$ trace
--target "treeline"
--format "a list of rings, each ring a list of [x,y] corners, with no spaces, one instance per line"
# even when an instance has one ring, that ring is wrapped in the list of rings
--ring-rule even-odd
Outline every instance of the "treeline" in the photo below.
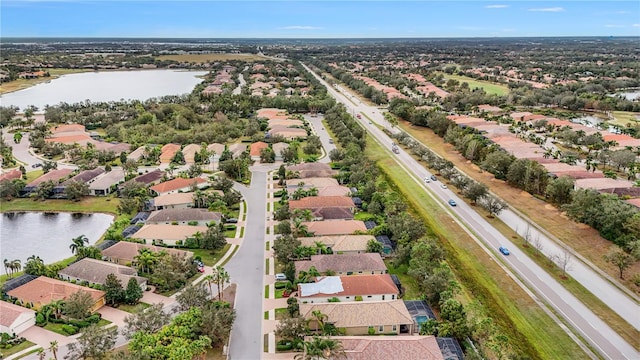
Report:
[[[322,71],[330,73],[335,78],[339,80],[368,99],[377,104],[386,104],[388,101],[387,95],[383,92],[367,84],[362,80],[354,78],[350,73],[340,68],[333,67],[321,61],[315,60],[311,60],[310,63],[314,66],[321,69]]]
[[[481,136],[476,130],[470,127],[461,127],[446,118],[446,114],[438,111],[430,111],[416,110],[420,115],[417,120],[413,117],[414,111],[410,102],[402,101],[393,101],[388,110],[396,116],[404,115],[415,125],[428,127],[447,142],[451,143],[461,155],[492,174],[498,179],[504,180],[510,185],[526,191],[563,209],[572,219],[589,225],[600,232],[601,236],[613,242],[632,253],[640,246],[640,232],[634,228],[635,219],[639,211],[615,195],[602,194],[592,191],[587,191],[591,196],[582,196],[586,190],[574,190],[574,180],[565,177],[553,178],[540,163],[527,159],[518,159],[502,150],[495,144]],[[419,150],[418,144],[404,133],[398,136],[399,141],[415,147],[414,152],[426,161],[432,158],[424,152],[433,153],[426,148]],[[434,167],[435,162],[426,162],[430,167]],[[464,191],[467,184],[460,188]],[[590,199],[588,203],[584,203],[585,199]]]

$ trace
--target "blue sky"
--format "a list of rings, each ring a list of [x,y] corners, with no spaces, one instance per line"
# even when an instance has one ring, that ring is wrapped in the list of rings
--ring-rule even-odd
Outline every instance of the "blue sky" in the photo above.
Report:
[[[0,0],[0,37],[189,37],[212,38],[295,38],[462,37],[577,36],[640,36],[640,1],[627,1],[377,1],[161,1],[141,0],[137,1],[39,0]]]

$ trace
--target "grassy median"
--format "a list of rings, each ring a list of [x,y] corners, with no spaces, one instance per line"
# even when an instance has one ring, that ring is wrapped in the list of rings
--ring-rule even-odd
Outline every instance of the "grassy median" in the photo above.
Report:
[[[467,292],[486,307],[489,314],[511,340],[510,344],[520,352],[533,358],[552,359],[582,359],[586,356],[580,347],[535,303],[532,298],[501,269],[472,238],[459,227],[444,210],[440,208],[418,183],[412,180],[407,181],[407,173],[374,141],[368,140],[366,154],[371,159],[376,160],[379,167],[388,178],[405,197],[410,207],[424,220],[430,231],[440,239],[448,254],[447,259],[453,270]]]

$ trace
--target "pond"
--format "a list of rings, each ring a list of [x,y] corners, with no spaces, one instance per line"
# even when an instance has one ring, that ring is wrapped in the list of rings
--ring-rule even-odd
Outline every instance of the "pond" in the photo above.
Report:
[[[632,101],[638,99],[640,99],[640,90],[633,90],[635,91],[620,92],[610,95],[611,96],[621,96],[628,100]]]
[[[31,255],[39,256],[47,264],[62,260],[73,256],[69,247],[73,238],[84,235],[89,239],[89,244],[94,244],[102,236],[113,221],[113,216],[99,213],[91,214],[67,213],[12,212],[0,214],[0,260],[8,259],[9,261],[20,259],[23,266]],[[5,270],[3,265],[0,269],[0,273],[4,274]]]
[[[0,103],[4,106],[16,106],[23,110],[32,104],[42,111],[46,105],[56,105],[61,102],[72,103],[82,102],[88,99],[93,102],[104,102],[126,100],[142,100],[169,95],[180,95],[190,93],[196,85],[202,81],[198,76],[207,75],[207,71],[161,70],[138,70],[134,71],[113,71],[91,72],[65,75],[45,83],[38,84],[32,87],[0,96]]]

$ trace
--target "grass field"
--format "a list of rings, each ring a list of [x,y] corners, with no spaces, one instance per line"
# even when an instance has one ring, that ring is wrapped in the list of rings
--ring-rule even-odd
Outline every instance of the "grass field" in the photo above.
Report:
[[[632,112],[620,111],[613,111],[613,115],[615,119],[614,121],[608,121],[609,123],[621,126],[627,126],[627,124],[636,125],[640,122],[640,114]]]
[[[181,62],[189,62],[200,63],[214,61],[227,61],[231,60],[252,61],[262,61],[268,58],[254,54],[182,54],[180,55],[163,55],[158,57],[159,60],[171,60]]]
[[[500,96],[505,95],[509,93],[509,89],[507,86],[486,81],[478,80],[467,76],[451,75],[444,73],[442,73],[446,80],[451,79],[459,81],[460,83],[464,82],[468,83],[470,89],[478,88],[482,88],[488,94],[495,94]]]
[[[448,262],[465,289],[478,301],[486,307],[489,314],[500,327],[502,332],[510,339],[510,345],[532,358],[551,359],[584,359],[585,355],[580,348],[509,276],[469,237],[431,197],[427,195],[422,187],[414,181],[407,181],[407,173],[373,141],[369,141],[366,152],[371,159],[377,160],[377,164],[404,195],[409,204],[441,241],[448,254]]]
[[[56,199],[51,199],[42,201],[26,198],[13,199],[9,201],[3,201],[0,205],[0,212],[19,211],[40,211],[63,212],[71,212],[94,213],[99,212],[116,214],[119,203],[118,199],[107,197],[96,197],[88,196],[79,201],[75,201]]]
[[[37,84],[47,82],[51,80],[55,79],[63,75],[68,74],[87,72],[94,71],[91,69],[49,69],[50,77],[45,77],[34,79],[19,79],[12,81],[0,84],[0,94],[4,94],[28,88]]]
[[[35,345],[35,344],[29,341],[24,341],[24,342],[16,346],[14,346],[8,349],[0,349],[0,358],[6,358],[11,355],[15,354],[28,348]]]
[[[142,302],[138,302],[140,303],[134,305],[126,304],[122,304],[118,305],[117,309],[120,310],[130,313],[136,313],[141,310],[151,307],[151,305],[147,303]]]
[[[222,249],[215,251],[208,250],[204,249],[184,249],[184,250],[193,252],[195,257],[200,256],[203,263],[207,266],[211,266],[215,265],[218,260],[228,251],[231,245],[227,243]]]

